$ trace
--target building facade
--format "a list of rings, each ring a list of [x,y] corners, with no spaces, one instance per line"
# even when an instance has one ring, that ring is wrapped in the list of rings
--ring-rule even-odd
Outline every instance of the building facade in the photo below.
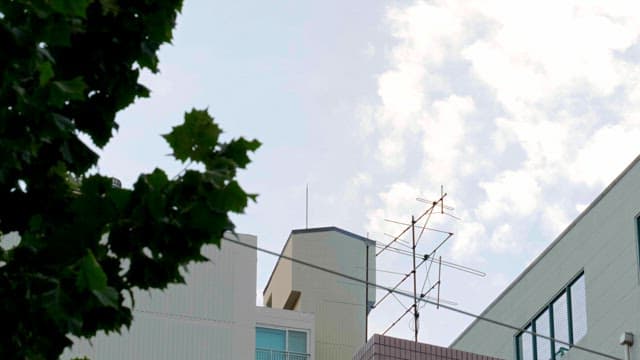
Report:
[[[280,257],[263,292],[264,305],[268,307],[293,310],[315,314],[315,351],[317,360],[349,360],[366,340],[366,319],[371,306],[375,301],[375,286],[369,286],[368,293],[366,288],[362,283],[353,281],[297,263]],[[363,280],[367,280],[368,267],[368,282],[375,283],[375,243],[363,237],[335,227],[327,227],[292,231],[282,251],[284,255]]]
[[[602,356],[573,347],[580,346],[619,358],[624,358],[626,349],[620,345],[621,334],[628,332],[640,337],[640,274],[638,233],[640,229],[640,162],[638,157],[624,172],[593,201],[590,206],[535,259],[483,312],[483,316],[557,339],[553,341],[546,338],[504,328],[479,320],[475,321],[452,343],[452,347],[506,359],[530,360],[567,359],[602,359]],[[630,349],[631,359],[640,359],[640,346],[636,345]]]
[[[458,350],[413,341],[375,334],[353,357],[353,360],[499,360],[499,359]]]
[[[314,315],[297,312],[256,307],[256,250],[223,240],[221,248],[206,246],[202,252],[211,261],[189,265],[185,276],[186,284],[172,285],[163,291],[137,292],[132,326],[120,334],[105,335],[101,333],[89,342],[85,340],[75,342],[73,348],[63,355],[63,359],[85,356],[93,360],[149,359],[158,360],[191,359],[288,360],[313,360]],[[257,242],[256,237],[251,235],[237,235],[239,241],[255,247]],[[265,332],[269,336],[270,343],[265,343]]]
[[[314,353],[315,355],[315,316],[312,314],[286,310],[263,307],[256,307],[256,317],[255,360],[315,360]]]

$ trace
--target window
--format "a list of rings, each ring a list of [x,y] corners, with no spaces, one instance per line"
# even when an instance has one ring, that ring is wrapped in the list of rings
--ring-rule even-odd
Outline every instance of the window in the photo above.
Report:
[[[535,332],[541,335],[551,337],[550,330],[550,323],[549,310],[545,309],[539,316],[535,321]],[[551,350],[552,348],[550,340],[542,337],[537,337],[536,342],[537,355],[537,359],[544,360],[551,359],[552,357]]]
[[[567,298],[566,292],[563,292],[561,296],[554,302],[552,306],[554,325],[554,338],[563,342],[570,343],[569,332],[569,322]],[[555,342],[555,351],[556,355],[560,355],[569,350],[568,346],[559,342]]]
[[[543,308],[533,321],[526,325],[525,330],[556,339],[556,342],[539,336],[535,337],[527,332],[520,333],[516,337],[516,343],[518,360],[557,360],[569,350],[570,346],[561,342],[572,344],[578,343],[586,334],[587,330],[586,294],[584,275],[580,274],[577,278],[572,281],[552,302]]]
[[[534,360],[533,344],[532,335],[528,333],[524,333],[519,336],[518,335],[519,357],[520,360]],[[529,326],[524,330],[528,331],[532,331],[531,326]]]
[[[310,358],[307,349],[307,334],[305,331],[260,327],[256,327],[256,360],[279,360],[283,359],[294,360],[306,360]]]
[[[570,287],[571,301],[572,326],[573,338],[573,343],[576,343],[582,339],[587,332],[587,322],[585,290],[585,284],[584,277],[580,276]]]
[[[637,253],[638,263],[640,267],[640,216],[639,214],[636,218],[637,232]]]

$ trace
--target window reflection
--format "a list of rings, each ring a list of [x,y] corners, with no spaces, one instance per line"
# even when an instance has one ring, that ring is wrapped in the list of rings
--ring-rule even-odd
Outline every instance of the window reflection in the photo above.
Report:
[[[520,360],[534,360],[532,335],[528,333],[523,333],[519,336],[520,354]],[[531,331],[531,325],[524,330]]]
[[[551,342],[547,339],[539,336],[536,338],[537,356],[537,360],[546,360],[551,359]],[[546,336],[550,336],[550,325],[549,312],[547,308],[536,320],[535,323],[536,328],[535,333]]]
[[[587,331],[586,297],[584,276],[580,276],[571,286],[571,302],[572,314],[573,336],[573,343],[577,343],[579,341],[586,335]]]
[[[530,331],[535,327],[535,333],[546,336],[553,334],[554,341],[539,337],[534,340],[532,335],[523,332],[516,337],[518,360],[557,360],[571,348],[566,343],[575,344],[585,336],[587,332],[586,294],[584,277],[582,273],[569,287],[565,288],[555,300],[544,308],[535,320],[527,325],[526,330]]]
[[[554,321],[553,327],[554,329],[554,338],[569,344],[570,341],[569,336],[569,320],[568,313],[567,294],[563,293],[552,305]],[[569,345],[564,344],[559,342],[555,342],[555,355],[561,355],[569,350]]]

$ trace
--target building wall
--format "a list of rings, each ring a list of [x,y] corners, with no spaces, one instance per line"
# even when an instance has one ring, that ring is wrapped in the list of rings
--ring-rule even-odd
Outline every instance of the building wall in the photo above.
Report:
[[[463,351],[427,344],[375,334],[353,357],[353,360],[500,360],[495,358],[479,355]]]
[[[291,289],[301,293],[296,310],[315,314],[316,342],[315,349],[318,360],[335,360],[350,359],[354,353],[365,341],[365,287],[362,283],[353,281],[294,262],[291,266]],[[291,235],[284,249],[292,249],[292,256],[297,259],[365,280],[366,244],[370,243],[369,254],[369,281],[375,284],[375,243],[361,237],[336,228],[319,228],[321,229],[294,230]],[[280,266],[289,266],[282,260],[276,264],[273,276],[264,293],[265,302],[271,295],[274,300],[282,296],[275,293],[284,286],[279,285]],[[371,286],[369,297],[371,302],[375,301],[375,290]],[[276,307],[275,300],[272,305]]]
[[[525,326],[574,277],[583,270],[586,284],[587,335],[576,344],[623,358],[625,349],[618,344],[619,336],[626,331],[634,332],[636,338],[640,337],[640,295],[638,253],[638,229],[636,218],[640,212],[640,165],[637,160],[615,181],[493,302],[482,315],[517,326]],[[508,359],[515,359],[515,338],[516,332],[481,321],[475,321],[453,342],[452,347]],[[572,348],[565,359],[600,359],[601,357]],[[640,359],[640,346],[636,344],[632,349],[632,359]]]
[[[205,247],[202,253],[212,261],[190,265],[185,276],[187,284],[169,286],[165,291],[137,292],[132,327],[121,334],[99,335],[90,343],[86,341],[77,341],[72,350],[65,353],[63,359],[78,356],[87,356],[93,360],[114,359],[254,359],[255,337],[255,313],[256,251],[230,242],[223,241],[221,250],[214,246]],[[250,235],[239,235],[241,241],[255,246],[257,238]]]
[[[278,309],[283,309],[290,293],[291,293],[293,284],[292,279],[292,262],[289,260],[280,258],[270,278],[270,292],[263,295],[263,300],[266,306],[269,299],[273,303],[269,306]],[[282,254],[288,257],[293,257],[293,242],[288,241],[283,249]]]

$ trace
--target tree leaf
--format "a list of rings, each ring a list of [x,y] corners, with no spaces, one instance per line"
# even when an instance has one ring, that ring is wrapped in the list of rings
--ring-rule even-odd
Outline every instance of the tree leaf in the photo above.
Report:
[[[86,97],[84,93],[87,87],[80,76],[68,81],[52,81],[52,87],[49,99],[49,104],[58,107],[62,107],[66,101],[73,100],[82,100]]]
[[[96,297],[101,304],[108,307],[117,308],[119,304],[118,297],[118,292],[114,288],[110,287],[105,287],[98,290],[91,290],[92,294]]]
[[[87,250],[87,254],[80,260],[78,276],[76,280],[76,286],[81,290],[104,290],[107,286],[107,277],[100,265],[96,260],[91,250]]]
[[[47,61],[43,62],[38,65],[39,76],[39,80],[40,86],[42,86],[48,83],[50,79],[54,76],[54,72],[51,63]]]
[[[213,118],[208,114],[207,110],[198,110],[194,109],[184,115],[184,124],[172,128],[172,132],[163,136],[173,150],[175,158],[182,161],[189,159],[194,161],[206,163],[208,158],[215,150],[218,143],[218,139],[222,131],[217,124],[213,123]]]
[[[49,3],[54,10],[62,14],[76,16],[85,18],[86,12],[88,6],[91,2],[91,0],[49,0]]]
[[[259,141],[255,140],[248,141],[243,138],[239,138],[228,143],[222,150],[221,155],[226,157],[234,161],[238,168],[245,168],[248,163],[250,162],[250,158],[248,157],[247,152],[256,150],[260,147],[261,143]]]

